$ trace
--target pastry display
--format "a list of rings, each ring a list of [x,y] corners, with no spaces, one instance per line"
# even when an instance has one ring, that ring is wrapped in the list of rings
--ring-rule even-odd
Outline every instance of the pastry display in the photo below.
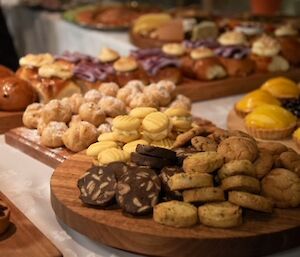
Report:
[[[82,184],[83,178],[91,178],[84,183],[90,183],[94,170],[98,170],[101,179],[93,183],[101,187],[102,176],[112,176],[110,183],[105,183],[109,188],[107,193],[110,197],[104,204],[108,206],[116,202],[123,212],[136,216],[152,213],[154,221],[164,225],[176,227],[189,227],[200,223],[210,227],[227,228],[238,226],[243,223],[242,212],[248,209],[258,212],[272,213],[274,207],[281,208],[292,208],[300,205],[299,174],[300,155],[279,143],[268,144],[258,142],[248,134],[238,131],[226,131],[207,124],[186,123],[187,111],[176,109],[168,109],[164,112],[158,112],[153,108],[135,108],[126,116],[117,116],[114,120],[111,135],[107,138],[100,136],[97,143],[91,145],[87,150],[86,154],[92,157],[96,166],[89,170],[78,182],[81,200],[88,205],[95,206],[96,192],[102,192],[97,197],[105,194],[105,190],[97,191],[97,187],[89,191]],[[286,187],[291,188],[283,194],[277,192]],[[154,143],[159,140],[165,140],[159,147]],[[165,138],[170,138],[173,144],[166,143]],[[262,105],[261,107],[271,106],[282,108],[275,105]]]
[[[10,222],[10,209],[0,198],[0,235],[4,233],[6,231],[9,226]]]

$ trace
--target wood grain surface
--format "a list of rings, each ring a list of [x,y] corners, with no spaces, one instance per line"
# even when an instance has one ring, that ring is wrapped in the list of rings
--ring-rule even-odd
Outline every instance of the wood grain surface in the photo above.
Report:
[[[10,145],[16,148],[30,156],[53,168],[57,167],[61,163],[68,158],[74,153],[70,151],[63,147],[51,149],[40,144],[40,137],[37,132],[37,130],[34,130],[23,127],[19,127],[9,131],[5,133],[5,142]]]
[[[265,214],[248,211],[244,211],[244,224],[234,229],[219,229],[209,228],[199,224],[191,228],[180,229],[164,226],[154,222],[151,217],[132,217],[123,215],[120,210],[112,208],[105,210],[89,208],[79,200],[79,191],[76,186],[78,180],[92,164],[91,159],[82,153],[77,153],[56,168],[51,179],[51,201],[53,209],[59,219],[72,228],[94,240],[113,247],[145,255],[173,257],[191,257],[198,256],[221,257],[245,257],[266,255],[300,245],[300,208],[282,210],[276,209],[273,214]]]
[[[14,128],[18,127],[22,125],[22,118],[23,112],[10,112],[0,111],[0,134],[2,134],[11,129]]]
[[[193,102],[202,100],[206,100],[239,94],[246,93],[258,88],[267,80],[274,77],[279,76],[283,76],[291,79],[295,81],[300,81],[300,68],[296,69],[293,69],[287,72],[260,73],[253,74],[247,77],[231,77],[220,80],[209,81],[207,82],[188,79],[184,79],[183,84],[178,85],[176,89],[176,93],[185,95],[190,98]]]
[[[0,236],[0,256],[3,257],[61,257],[62,255],[59,251],[30,221],[21,211],[14,206],[4,194],[0,192],[0,198],[9,206],[11,210],[11,214],[10,218],[11,222],[8,229],[5,233]]]
[[[246,128],[244,124],[244,120],[239,116],[238,116],[234,110],[231,110],[228,115],[227,118],[227,125],[228,129],[236,130],[240,130],[246,132],[247,132]],[[293,140],[292,137],[289,137],[289,138],[282,140],[273,140],[273,141],[282,143],[291,148],[292,148],[299,153],[300,153],[300,149],[299,148]],[[261,141],[267,142],[271,140],[267,140],[257,139],[260,141]]]

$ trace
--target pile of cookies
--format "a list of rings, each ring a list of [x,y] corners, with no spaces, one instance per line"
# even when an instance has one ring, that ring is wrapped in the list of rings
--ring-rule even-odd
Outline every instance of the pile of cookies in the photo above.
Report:
[[[0,198],[0,235],[4,233],[8,228],[10,223],[10,209]]]
[[[40,136],[41,144],[48,147],[53,148],[65,146],[71,151],[76,152],[86,149],[91,144],[97,141],[97,137],[102,133],[111,131],[112,122],[112,118],[129,113],[131,109],[138,107],[151,107],[155,110],[160,108],[179,107],[188,110],[191,108],[191,100],[184,96],[175,94],[175,84],[169,81],[162,81],[146,86],[140,81],[134,79],[121,88],[116,83],[110,82],[101,84],[98,89],[94,89],[90,90],[83,95],[78,93],[74,94],[70,97],[59,100],[55,99],[46,104],[36,103],[29,105],[23,115],[23,122],[26,127],[32,129],[37,129]],[[136,130],[133,126],[131,130]]]
[[[123,211],[132,215],[139,215],[153,213],[153,219],[157,222],[165,225],[177,227],[186,227],[196,225],[199,221],[203,225],[220,228],[228,228],[240,225],[243,221],[242,213],[249,209],[257,212],[272,213],[274,207],[281,208],[291,208],[300,206],[300,155],[293,150],[280,143],[265,142],[258,142],[248,134],[238,131],[228,131],[216,128],[211,125],[204,125],[196,126],[178,135],[172,145],[171,149],[167,146],[160,145],[159,147],[153,145],[137,144],[132,152],[123,160],[116,158],[111,154],[110,162],[100,162],[100,166],[91,168],[78,182],[81,200],[86,204],[101,207],[105,207],[116,202]]]

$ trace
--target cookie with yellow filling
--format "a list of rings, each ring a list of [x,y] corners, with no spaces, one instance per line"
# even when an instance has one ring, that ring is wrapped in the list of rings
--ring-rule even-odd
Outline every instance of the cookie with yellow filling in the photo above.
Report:
[[[293,135],[293,139],[296,143],[299,148],[300,148],[300,128],[298,128],[298,129],[294,131]]]
[[[152,107],[137,107],[133,109],[129,112],[130,117],[131,116],[137,118],[141,120],[142,120],[149,114],[153,112],[157,112],[157,109]]]
[[[296,125],[297,118],[291,113],[283,108],[279,106],[266,104],[258,107],[252,112],[245,117],[245,123],[248,133],[257,138],[272,140],[281,139],[288,137],[293,131]]]
[[[172,124],[172,129],[179,132],[184,132],[190,129],[191,127],[192,121],[192,117],[190,112],[183,108],[169,108],[164,112],[169,118]]]
[[[126,143],[133,141],[141,137],[139,132],[141,124],[140,120],[137,118],[132,117],[127,115],[120,115],[113,119],[113,125],[112,129],[115,134],[115,136],[116,140],[121,142]]]
[[[119,148],[118,144],[114,141],[102,141],[93,144],[89,146],[86,152],[86,153],[88,156],[97,157],[99,154],[101,152],[111,148]]]
[[[142,122],[143,134],[145,137],[155,141],[160,140],[161,140],[168,137],[170,130],[171,125],[169,119],[167,115],[161,112],[154,112],[147,115]]]
[[[124,151],[120,149],[114,148],[110,148],[103,151],[98,154],[98,161],[100,165],[105,165],[114,162],[127,162],[129,159],[129,155]]]
[[[261,89],[268,92],[275,97],[280,100],[282,100],[294,98],[298,98],[300,95],[300,89],[295,82],[291,80],[284,77],[278,77],[269,80],[264,83],[261,87]]]
[[[280,105],[280,101],[278,100],[267,91],[259,89],[253,91],[246,95],[239,101],[235,104],[235,111],[239,116],[244,117],[254,109],[259,106],[266,104],[276,105],[278,106]]]

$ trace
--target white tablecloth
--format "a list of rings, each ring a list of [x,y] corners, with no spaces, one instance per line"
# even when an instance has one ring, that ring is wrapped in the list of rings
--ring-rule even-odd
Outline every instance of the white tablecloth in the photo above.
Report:
[[[47,166],[37,161],[23,153],[9,146],[4,143],[4,135],[0,136],[0,189],[34,224],[55,244],[65,257],[131,257],[138,256],[126,252],[114,249],[92,241],[76,232],[57,220],[50,204],[50,180],[53,170]],[[193,114],[204,117],[211,120],[217,125],[226,129],[226,117],[233,104],[240,96],[236,96],[221,99],[200,102],[193,105]],[[273,257],[300,257],[300,247],[286,252],[274,255]],[[204,254],[209,257],[209,252]],[[200,256],[199,252],[196,256]]]
[[[86,54],[97,55],[102,47],[110,47],[119,51],[121,55],[126,55],[133,46],[129,43],[128,32],[107,32],[91,30],[80,27],[63,20],[58,13],[43,12],[37,11],[22,7],[7,7],[3,9],[8,24],[9,30],[14,40],[17,51],[20,57],[28,53],[36,53],[49,52],[53,54],[59,54],[66,50],[75,51],[79,51]]]

